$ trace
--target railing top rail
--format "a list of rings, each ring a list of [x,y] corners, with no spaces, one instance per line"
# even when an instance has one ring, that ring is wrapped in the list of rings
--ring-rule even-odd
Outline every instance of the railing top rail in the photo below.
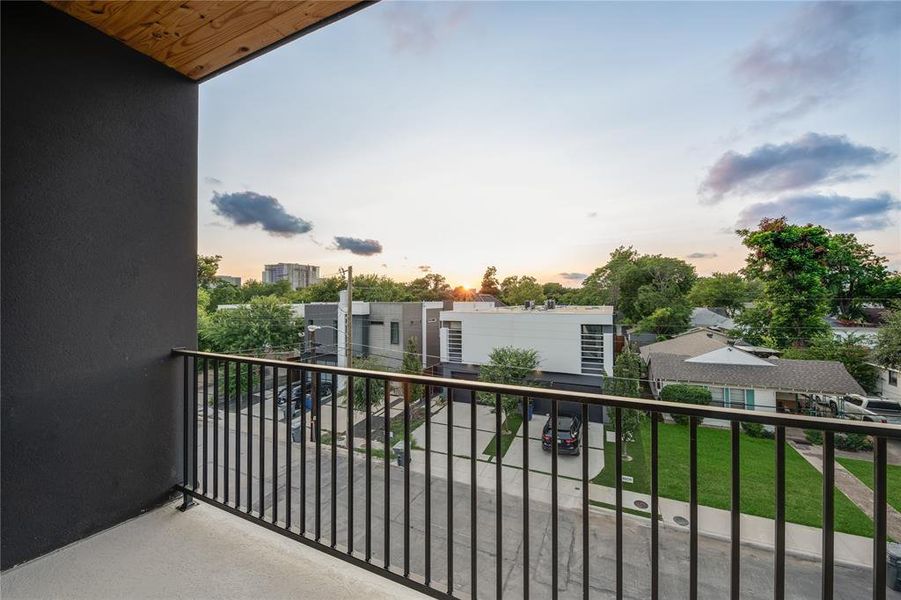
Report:
[[[664,401],[615,396],[605,394],[537,387],[490,383],[470,380],[341,367],[200,351],[174,347],[171,352],[175,355],[224,360],[271,367],[288,368],[339,375],[361,377],[405,383],[464,389],[481,392],[549,399],[662,413],[671,413],[704,418],[757,423],[768,425],[872,435],[901,440],[901,425],[850,420],[720,407],[694,405]]]

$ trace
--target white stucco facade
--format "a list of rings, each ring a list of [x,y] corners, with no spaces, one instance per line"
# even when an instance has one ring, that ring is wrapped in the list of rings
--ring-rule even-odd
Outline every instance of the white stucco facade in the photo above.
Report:
[[[541,371],[577,374],[612,375],[614,350],[613,327],[613,308],[608,306],[592,307],[562,307],[553,309],[512,307],[470,307],[455,303],[454,310],[441,311],[441,358],[443,362],[455,362],[478,365],[488,363],[491,351],[498,347],[509,346],[537,351],[540,361],[539,367]],[[602,340],[603,360],[603,373],[588,373],[583,368],[583,325],[601,326],[598,339]],[[461,345],[458,361],[448,349],[450,333],[454,323],[459,323]]]
[[[879,396],[886,399],[901,401],[901,369],[891,369],[879,366],[879,379],[877,384]]]

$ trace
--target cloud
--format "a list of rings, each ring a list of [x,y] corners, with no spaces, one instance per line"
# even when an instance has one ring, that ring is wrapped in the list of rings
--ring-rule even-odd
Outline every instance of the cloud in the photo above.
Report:
[[[771,111],[760,123],[767,124],[800,116],[819,106],[849,93],[856,79],[869,62],[868,45],[875,38],[892,35],[901,28],[901,5],[889,2],[822,2],[805,6],[768,36],[758,40],[738,56],[733,65],[733,73],[749,90],[752,107]]]
[[[248,191],[222,194],[214,192],[211,201],[217,214],[224,217],[235,225],[242,226],[259,225],[265,231],[277,236],[288,237],[309,232],[313,227],[312,223],[287,213],[282,205],[276,198]]]
[[[217,178],[208,176],[204,178],[204,182],[209,185],[215,186],[219,186],[223,184],[223,181]]]
[[[397,3],[386,3],[386,7],[382,12],[382,21],[386,28],[394,51],[400,53],[425,54],[430,52],[442,41],[448,37],[468,17],[469,7],[463,4],[399,2]]]
[[[716,258],[718,255],[712,252],[707,253],[703,252],[694,252],[687,255],[686,254],[686,258],[691,259],[703,259]]]
[[[587,217],[590,218],[595,218],[598,216],[598,212],[594,211],[587,213]]]
[[[574,281],[581,280],[585,279],[588,275],[584,273],[576,272],[562,272],[558,274],[561,278]]]
[[[417,267],[421,272],[426,273],[431,271],[431,266],[429,265],[420,265]]]
[[[792,141],[781,144],[766,144],[755,148],[746,154],[729,151],[722,155],[710,169],[699,190],[704,204],[712,204],[721,200],[725,195],[761,192],[778,192],[803,188],[817,184],[838,182],[862,178],[859,169],[883,164],[894,157],[890,152],[872,147],[852,143],[846,136],[818,134],[810,132]]]
[[[843,232],[854,232],[886,229],[895,225],[890,213],[901,210],[901,201],[888,193],[880,193],[868,198],[853,198],[833,194],[829,195],[812,193],[785,197],[773,201],[756,203],[746,207],[741,211],[737,225],[738,228],[755,226],[765,217],[776,218],[783,216],[794,223],[813,223],[821,225],[831,230]]]
[[[347,250],[356,255],[369,256],[381,253],[383,249],[381,243],[373,239],[363,239],[351,237],[336,236],[334,240],[337,250]]]

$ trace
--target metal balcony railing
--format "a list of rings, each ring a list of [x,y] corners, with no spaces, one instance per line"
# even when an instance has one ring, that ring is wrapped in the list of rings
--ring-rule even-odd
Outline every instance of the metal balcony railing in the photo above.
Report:
[[[650,598],[661,598],[658,421],[663,414],[685,415],[689,420],[688,596],[698,597],[698,425],[704,417],[730,423],[731,479],[729,597],[739,599],[742,568],[740,514],[740,422],[760,423],[775,428],[773,598],[784,598],[786,578],[786,500],[785,461],[786,427],[819,430],[823,436],[821,598],[834,597],[835,434],[856,433],[872,436],[874,449],[872,598],[886,598],[886,506],[887,440],[901,439],[901,426],[695,405],[348,368],[175,349],[184,367],[183,493],[185,509],[195,498],[429,595],[442,598],[479,597],[486,567],[493,566],[494,596],[503,595],[504,491],[503,460],[494,460],[494,491],[477,486],[477,397],[493,399],[495,456],[502,456],[502,395],[519,397],[522,414],[522,547],[520,555],[523,597],[528,598],[534,573],[530,552],[530,510],[529,405],[534,398],[548,401],[552,435],[556,440],[560,406],[577,406],[581,416],[581,445],[588,450],[589,409],[600,405],[612,411],[617,432],[621,430],[623,409],[638,409],[650,415]],[[391,391],[395,385],[401,388],[403,429],[402,457],[411,457],[411,386],[424,386],[424,491],[414,505],[423,512],[422,539],[411,540],[411,469],[409,459],[392,466]],[[469,512],[455,508],[455,433],[468,428],[454,423],[453,409],[447,410],[444,465],[434,465],[432,407],[437,391],[463,390],[469,401],[469,482]],[[624,597],[622,437],[615,435],[615,596]],[[581,452],[581,487],[582,597],[588,598],[592,571],[589,548],[589,451]],[[550,528],[551,532],[550,593],[556,599],[559,579],[558,452],[551,452]],[[477,505],[487,490],[494,507],[494,565],[479,564]],[[455,583],[455,517],[469,518],[469,585],[462,591]],[[340,377],[349,396],[361,389],[364,407],[353,401],[347,402],[345,441],[339,446],[337,397]],[[433,564],[433,527],[444,527],[446,564]],[[392,549],[392,511],[402,511],[401,552]],[[446,515],[432,515],[436,481],[444,487]],[[309,392],[311,404],[294,414],[292,389],[299,384],[302,398]],[[364,413],[363,447],[355,447],[354,424],[359,413]],[[338,455],[342,455],[346,488],[339,504]],[[355,482],[355,463],[362,463],[365,484],[361,494]],[[323,435],[323,404],[329,404],[329,435]],[[392,487],[402,488],[403,499],[392,500]],[[280,390],[287,390],[284,410],[279,408]],[[444,478],[433,476],[443,466]],[[432,577],[439,568],[444,577]],[[311,448],[305,440],[309,428]]]

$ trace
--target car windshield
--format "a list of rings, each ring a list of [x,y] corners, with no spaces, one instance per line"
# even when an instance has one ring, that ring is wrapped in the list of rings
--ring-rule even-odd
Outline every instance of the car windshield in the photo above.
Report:
[[[901,406],[897,403],[892,402],[888,401],[877,400],[875,401],[869,401],[867,405],[869,409],[877,410],[896,411],[901,411]]]
[[[851,403],[857,406],[861,406],[862,402],[860,399],[852,397],[847,397],[845,398],[846,402],[847,402]]]

